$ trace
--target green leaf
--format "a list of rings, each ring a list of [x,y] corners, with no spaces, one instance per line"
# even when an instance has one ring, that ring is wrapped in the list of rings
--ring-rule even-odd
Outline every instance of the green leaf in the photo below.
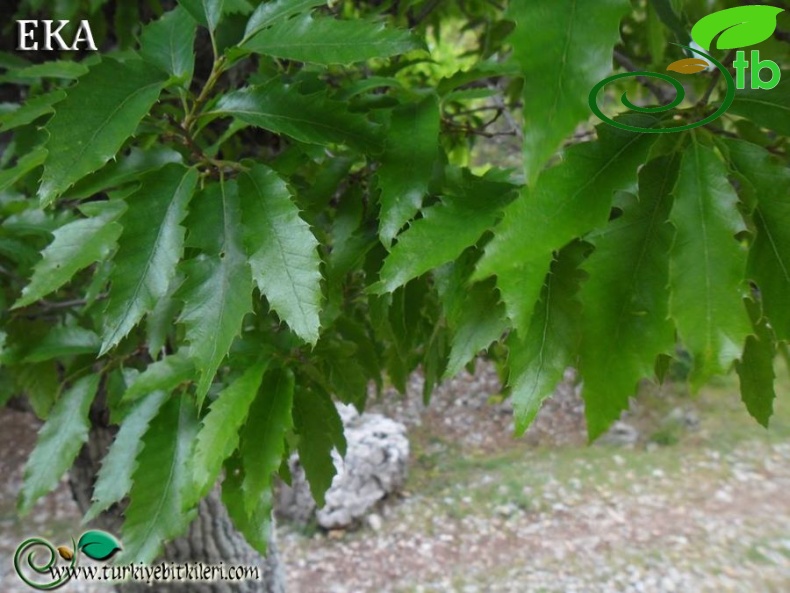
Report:
[[[124,550],[117,560],[117,564],[151,563],[159,556],[164,542],[182,534],[193,520],[195,513],[192,509],[186,510],[184,502],[192,488],[190,468],[190,453],[198,428],[197,412],[191,397],[171,397],[160,409],[143,438],[144,447],[137,457],[138,465],[133,474],[129,505],[126,509],[122,535]]]
[[[783,135],[790,135],[790,80],[785,76],[774,89],[767,91],[763,89],[749,89],[736,91],[735,99],[729,109],[729,113],[742,116],[761,126],[775,131]]]
[[[197,21],[202,25],[208,28],[212,35],[222,15],[223,0],[178,0],[178,3]]]
[[[497,275],[497,284],[511,320],[522,335],[526,334],[554,253],[573,240],[607,223],[614,191],[631,188],[635,182],[637,167],[643,163],[656,135],[627,132],[608,126],[598,126],[598,142],[578,144],[568,149],[561,164],[545,172],[533,190],[525,189],[520,197],[506,208],[503,221],[496,229],[494,238],[486,247],[472,280],[477,280],[492,275]],[[650,125],[649,121],[635,117],[624,121],[633,125]]]
[[[36,416],[41,419],[46,419],[59,394],[60,378],[55,361],[19,366],[16,381],[18,391],[22,391],[31,405]]]
[[[413,222],[408,229],[398,236],[397,243],[385,261],[380,274],[381,278],[376,289],[382,292],[390,292],[428,271],[455,259],[468,247],[475,244],[485,231],[493,227],[500,216],[504,205],[511,196],[512,186],[505,184],[482,184],[482,188],[472,186],[468,194],[446,196],[436,205],[423,209],[421,218]]]
[[[35,302],[64,285],[80,270],[96,262],[104,259],[110,254],[123,228],[114,221],[122,213],[123,204],[116,203],[108,206],[102,215],[77,220],[67,223],[53,232],[53,241],[41,252],[42,258],[35,266],[30,281],[15,304],[14,308],[23,307]]]
[[[194,364],[184,351],[180,350],[175,353],[167,356],[156,362],[151,363],[143,372],[139,374],[129,386],[123,397],[123,401],[132,401],[159,391],[170,392],[183,382],[192,380],[195,371]]]
[[[757,44],[770,38],[773,34],[777,25],[777,16],[784,9],[765,5],[735,7],[717,11],[704,17],[697,22],[692,29],[691,36],[698,45],[707,51],[711,50],[711,45],[715,37],[721,33],[716,45],[716,49],[723,50],[739,48]]]
[[[773,403],[776,397],[774,385],[775,376],[774,371],[774,362],[777,352],[775,337],[765,318],[760,316],[760,306],[747,299],[746,304],[753,322],[754,334],[747,336],[742,359],[735,364],[740,381],[741,397],[750,415],[764,427],[768,429],[770,418],[773,414]]]
[[[675,35],[678,41],[684,45],[689,45],[691,38],[684,24],[675,13],[671,0],[650,0],[650,6],[655,10],[657,15],[660,19]],[[655,62],[655,55],[653,57]]]
[[[299,217],[299,212],[285,184],[274,171],[263,165],[256,165],[239,177],[239,189],[243,214],[244,240],[254,281],[271,306],[296,334],[309,343],[314,344],[318,341],[320,324],[319,315],[322,301],[320,268],[321,261],[317,250],[318,244],[307,223]]]
[[[628,405],[628,399],[635,393],[638,381],[653,375],[657,355],[673,353],[675,345],[674,327],[668,318],[668,296],[665,290],[669,280],[669,257],[674,231],[667,219],[672,205],[671,194],[677,175],[678,159],[660,158],[643,167],[639,176],[639,198],[633,197],[623,206],[623,214],[589,239],[596,249],[582,268],[590,277],[581,288],[580,299],[584,312],[580,353],[588,431],[591,440],[603,433]]]
[[[191,502],[196,503],[211,490],[220,472],[223,462],[236,450],[239,440],[239,431],[247,417],[250,406],[258,393],[267,363],[256,363],[247,369],[241,376],[219,393],[202,422],[202,426],[197,435],[192,463],[193,477],[195,486],[191,496]]]
[[[196,33],[196,24],[193,18],[182,7],[178,6],[173,10],[169,11],[159,19],[149,24],[143,29],[140,39],[141,49],[140,51],[142,58],[182,82],[184,87],[188,87],[193,75],[195,57],[194,44]]]
[[[244,43],[242,47],[253,52],[281,58],[325,65],[338,64],[349,64],[375,58],[384,58],[425,47],[408,32],[361,20],[341,20],[323,17],[315,19],[308,13],[286,20],[282,20],[262,30]]]
[[[744,228],[736,206],[737,196],[728,181],[726,167],[711,149],[701,145],[695,139],[684,153],[675,192],[675,200],[670,219],[677,231],[670,258],[670,315],[675,321],[679,336],[694,358],[694,367],[691,378],[693,386],[698,387],[714,374],[727,372],[734,361],[739,358],[747,335],[751,333],[751,326],[742,301],[746,266],[746,253],[733,236]]]
[[[509,38],[513,47],[513,58],[519,65],[525,79],[524,96],[524,156],[528,183],[532,182],[566,136],[572,132],[578,123],[589,118],[588,96],[592,87],[611,72],[613,47],[619,40],[619,21],[631,9],[628,0],[601,0],[594,2],[582,0],[534,0],[530,2],[511,2],[506,16],[516,22],[516,28]]]
[[[79,78],[89,71],[88,67],[81,63],[68,60],[53,60],[9,72],[8,74],[14,78],[30,79],[41,78],[57,78],[69,80]]]
[[[104,354],[124,338],[146,313],[150,312],[166,294],[182,255],[185,230],[181,224],[187,213],[187,207],[197,183],[197,171],[175,164],[171,164],[158,171],[152,172],[142,179],[140,189],[127,199],[133,205],[119,220],[124,229],[119,239],[110,280],[111,286],[109,301],[105,312],[103,340],[100,356]]]
[[[252,37],[260,31],[285,19],[311,9],[318,6],[326,6],[326,0],[273,0],[273,1],[261,3],[250,17],[247,23],[242,44]]]
[[[313,497],[319,507],[324,505],[324,496],[331,484],[336,472],[331,453],[333,448],[337,448],[341,455],[345,455],[346,444],[341,420],[333,402],[327,394],[315,392],[308,389],[299,389],[295,393],[293,412],[294,425],[299,436],[298,449],[300,462],[305,471]]]
[[[21,156],[13,168],[0,171],[0,192],[3,192],[31,171],[43,164],[47,156],[47,152],[42,146],[32,151]]]
[[[90,558],[100,561],[105,561],[111,558],[117,552],[121,550],[121,545],[113,536],[105,532],[96,530],[91,530],[82,534],[77,544],[77,550],[83,553]]]
[[[336,143],[347,144],[367,152],[379,152],[381,148],[380,128],[360,115],[349,112],[347,103],[331,100],[321,93],[302,95],[296,87],[282,84],[269,84],[242,89],[222,95],[214,110],[208,114],[232,116],[251,125],[257,126],[279,134],[284,134],[302,142],[323,145]]]
[[[145,150],[135,147],[131,148],[128,155],[120,158],[109,163],[101,169],[77,183],[64,194],[63,198],[75,200],[91,197],[96,194],[137,180],[149,172],[157,170],[170,163],[182,163],[183,157],[176,150],[165,146],[158,146]]]
[[[143,437],[148,429],[150,423],[168,397],[165,391],[155,391],[136,403],[124,419],[102,463],[93,490],[92,503],[83,520],[83,524],[90,521],[112,505],[121,501],[132,489],[132,478],[137,466],[137,458],[143,447]]]
[[[72,465],[83,445],[88,440],[90,425],[88,416],[91,404],[97,392],[99,381],[99,375],[89,375],[76,381],[58,400],[51,411],[48,419],[39,431],[35,449],[31,453],[25,466],[24,479],[18,504],[19,512],[23,515],[29,513],[36,501],[42,496],[53,490],[58,484],[61,477]]]
[[[381,207],[379,234],[385,246],[389,246],[397,233],[418,211],[428,190],[428,186],[438,154],[438,144],[440,117],[439,106],[436,97],[431,95],[419,103],[404,105],[393,110],[385,147],[378,172],[378,184],[381,189],[380,203]]]
[[[186,339],[190,346],[189,352],[200,375],[197,392],[199,406],[207,392],[220,365],[235,338],[239,334],[244,316],[252,310],[252,279],[242,243],[242,233],[239,198],[235,181],[209,185],[198,197],[191,213],[197,220],[188,227],[192,230],[191,241],[203,250],[203,254],[184,264],[185,283],[176,295],[185,302],[179,321],[186,326]]]
[[[58,326],[53,329],[39,342],[34,345],[25,353],[24,362],[38,362],[81,354],[96,354],[100,343],[98,336],[92,331],[77,327]]]
[[[78,84],[68,90],[66,99],[58,104],[55,115],[50,119],[46,127],[49,137],[46,146],[48,154],[38,194],[41,201],[46,206],[78,180],[99,168],[116,154],[128,137],[134,133],[140,120],[146,115],[159,96],[163,83],[163,75],[140,60],[117,61],[106,58],[79,79]]]
[[[248,543],[262,555],[267,555],[268,544],[271,533],[271,525],[272,495],[270,490],[263,491],[255,502],[255,508],[251,514],[247,513],[244,504],[243,487],[245,475],[237,455],[225,462],[225,477],[222,484],[222,501],[235,527],[245,538]]]
[[[460,286],[464,296],[450,320],[453,336],[449,360],[443,378],[448,379],[454,377],[482,350],[486,349],[495,341],[501,338],[507,327],[507,322],[504,307],[491,283],[476,283],[469,287]]]
[[[287,369],[279,369],[266,373],[263,385],[250,409],[246,424],[242,430],[240,452],[244,470],[244,479],[242,483],[243,506],[249,517],[254,516],[259,500],[270,495],[272,475],[276,473],[281,463],[285,449],[285,438],[287,433],[293,426],[291,412],[294,395],[295,380],[292,372]]]
[[[42,116],[54,112],[53,105],[66,98],[66,92],[59,89],[49,93],[28,99],[25,104],[11,112],[0,116],[0,132],[5,132],[30,123]]]
[[[582,275],[577,268],[585,250],[584,244],[575,243],[560,252],[558,259],[553,262],[542,291],[540,300],[527,330],[522,334],[515,332],[510,335],[507,342],[509,353],[508,363],[510,370],[508,383],[514,408],[515,432],[517,436],[522,436],[536,416],[544,400],[550,396],[562,378],[565,368],[572,364],[578,346],[581,309],[577,299],[577,294]]]
[[[779,340],[790,340],[790,263],[790,203],[787,198],[790,193],[790,171],[766,150],[753,144],[738,140],[728,140],[726,144],[730,163],[744,181],[753,187],[757,203],[752,216],[756,232],[748,257],[747,276],[759,286],[763,310]]]

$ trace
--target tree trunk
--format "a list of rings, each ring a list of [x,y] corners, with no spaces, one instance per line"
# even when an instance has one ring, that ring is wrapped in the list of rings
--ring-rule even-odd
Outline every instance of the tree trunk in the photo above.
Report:
[[[199,505],[197,516],[185,535],[167,544],[163,556],[158,560],[169,563],[190,563],[200,562],[206,565],[218,565],[222,562],[225,567],[242,565],[259,567],[261,581],[228,581],[177,583],[157,583],[154,590],[178,593],[285,593],[284,575],[276,547],[274,522],[272,526],[268,555],[264,558],[248,544],[241,534],[236,531],[220,499],[219,489],[215,488]],[[76,502],[84,514],[90,505],[94,480],[102,459],[114,437],[114,430],[106,423],[106,410],[94,408],[91,413],[93,427],[88,442],[83,448],[70,473],[70,486]],[[93,522],[97,527],[113,534],[119,534],[122,521],[123,506],[115,505]],[[152,587],[144,583],[129,583],[118,588],[119,593],[151,593]]]

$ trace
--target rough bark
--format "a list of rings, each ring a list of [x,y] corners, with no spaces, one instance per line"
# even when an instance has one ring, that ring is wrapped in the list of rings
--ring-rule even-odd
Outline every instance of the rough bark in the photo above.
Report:
[[[241,534],[235,530],[220,498],[219,489],[215,488],[199,505],[197,517],[184,536],[167,544],[160,560],[164,562],[183,563],[201,562],[205,564],[246,565],[260,567],[261,581],[185,583],[156,583],[156,590],[177,593],[285,593],[284,575],[277,550],[274,523],[272,527],[268,555],[264,558],[248,545]],[[106,409],[94,408],[91,413],[93,424],[89,441],[83,448],[70,474],[70,483],[73,495],[83,513],[90,506],[93,483],[102,459],[114,437],[114,430],[107,424]],[[123,519],[123,507],[117,504],[94,521],[95,526],[114,534],[119,534]],[[144,583],[129,583],[118,588],[119,593],[150,593],[152,588]]]

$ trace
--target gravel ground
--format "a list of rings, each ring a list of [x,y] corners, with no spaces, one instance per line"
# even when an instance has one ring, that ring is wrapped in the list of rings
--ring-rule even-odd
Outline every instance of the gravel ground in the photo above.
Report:
[[[512,423],[507,403],[491,403],[499,384],[491,367],[479,366],[475,375],[462,375],[439,388],[429,409],[423,408],[419,397],[388,398],[371,406],[406,421],[413,438],[413,468],[408,492],[384,505],[360,530],[323,533],[283,526],[279,539],[292,593],[442,592],[685,593],[726,592],[777,593],[790,591],[790,440],[751,430],[733,446],[717,445],[706,417],[687,443],[669,447],[645,446],[645,439],[632,448],[584,447],[583,419],[571,375],[525,439],[516,442],[510,435]],[[36,423],[27,416],[10,410],[0,410],[1,472],[6,479],[0,490],[0,588],[8,593],[29,592],[16,581],[11,564],[13,550],[23,538],[34,534],[60,541],[82,531],[66,483],[38,504],[31,516],[20,521],[13,510],[25,459],[34,439]],[[67,586],[62,591],[88,593],[107,589]],[[420,378],[414,377],[410,391],[420,393]]]

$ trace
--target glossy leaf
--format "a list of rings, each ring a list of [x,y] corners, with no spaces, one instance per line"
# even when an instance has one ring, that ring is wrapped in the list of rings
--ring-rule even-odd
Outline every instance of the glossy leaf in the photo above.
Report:
[[[83,445],[88,440],[90,425],[88,414],[99,385],[99,375],[88,375],[76,381],[56,402],[46,422],[39,431],[35,447],[29,457],[25,467],[23,482],[18,504],[19,512],[24,515],[28,513],[39,498],[53,490],[58,484],[62,476],[72,465]]]
[[[197,204],[193,211],[194,217],[192,242],[203,250],[203,254],[186,263],[183,269],[186,280],[177,295],[185,303],[179,321],[185,325],[189,352],[199,374],[197,389],[199,405],[207,392],[217,370],[235,338],[239,334],[244,316],[252,310],[252,280],[242,242],[242,230],[239,198],[235,182],[209,185],[196,199]]]
[[[384,151],[378,171],[378,184],[381,190],[380,201],[381,207],[379,234],[385,246],[389,246],[397,233],[419,210],[432,175],[434,163],[438,156],[438,144],[440,117],[438,101],[433,95],[418,103],[405,105],[393,110]]]
[[[132,477],[137,466],[137,458],[143,447],[143,437],[147,430],[151,421],[167,398],[165,391],[155,391],[139,401],[125,417],[106,455],[102,461],[93,490],[92,504],[86,513],[83,523],[90,521],[112,505],[121,502],[132,488]]]
[[[519,66],[525,80],[524,95],[524,157],[528,183],[533,183],[541,169],[577,124],[589,117],[588,96],[592,87],[611,72],[613,46],[619,41],[619,23],[630,7],[628,0],[601,0],[594,2],[579,0],[533,0],[529,2],[510,2],[507,14],[517,25],[510,39],[513,49],[513,58]]]
[[[140,38],[141,48],[141,55],[144,60],[183,82],[184,86],[188,86],[193,74],[195,57],[193,48],[196,34],[196,23],[186,10],[179,6],[164,15],[144,28]]]
[[[338,143],[357,147],[365,151],[378,152],[381,147],[379,126],[366,120],[364,116],[349,112],[346,103],[331,100],[321,93],[302,95],[295,86],[278,85],[253,86],[222,95],[214,110],[208,113],[232,116],[251,125],[257,126],[279,134],[284,134],[302,142],[323,145]]]
[[[193,487],[189,462],[192,445],[198,430],[198,422],[195,406],[190,397],[171,397],[162,407],[152,421],[143,438],[143,449],[137,457],[138,464],[133,474],[129,505],[126,509],[122,535],[124,549],[117,559],[118,564],[139,563],[151,563],[160,555],[163,543],[183,533],[196,515],[193,509],[185,509],[185,499]]]
[[[263,29],[290,17],[319,6],[326,6],[327,0],[272,0],[272,1],[261,3],[256,9],[250,17],[246,25],[243,43],[250,38]]]
[[[42,116],[54,112],[53,105],[61,101],[66,97],[66,93],[59,89],[27,100],[25,104],[7,114],[0,115],[0,132],[5,132],[30,123]]]
[[[245,42],[242,47],[253,52],[281,58],[325,65],[338,64],[348,64],[375,58],[384,58],[424,47],[408,32],[360,20],[341,20],[323,17],[314,18],[308,13],[287,20],[283,19],[258,33]]]
[[[693,356],[694,366],[691,379],[696,388],[715,374],[726,372],[741,355],[746,336],[751,332],[751,325],[743,305],[746,252],[733,236],[744,228],[736,207],[737,197],[728,181],[726,167],[713,151],[694,140],[684,153],[674,194],[674,204],[670,219],[677,231],[671,253],[670,268],[670,315],[674,320],[681,340]]]
[[[778,338],[785,341],[790,340],[790,310],[788,306],[790,299],[790,200],[790,170],[774,158],[767,150],[747,142],[734,140],[726,142],[730,163],[738,174],[753,187],[757,205],[752,215],[756,233],[748,258],[748,278],[756,283],[760,291],[763,310]]]
[[[197,435],[192,463],[193,478],[195,485],[191,495],[192,502],[196,503],[209,492],[218,477],[224,461],[236,450],[239,440],[239,432],[247,417],[250,406],[258,393],[266,367],[265,363],[256,363],[248,368],[241,376],[219,393],[203,420],[202,425]]]
[[[222,15],[222,11],[224,0],[178,0],[178,2],[193,18],[212,32],[216,29]]]
[[[195,371],[194,364],[183,351],[179,351],[151,364],[131,382],[123,397],[123,401],[131,401],[151,394],[157,391],[163,391],[168,393],[177,387],[181,383],[192,379]]]
[[[607,222],[614,191],[630,188],[635,184],[637,167],[643,163],[654,138],[605,126],[599,126],[599,141],[579,144],[568,149],[562,163],[544,173],[533,190],[525,189],[520,197],[506,208],[503,221],[496,229],[494,238],[486,247],[473,279],[481,279],[491,275],[497,275],[497,284],[511,320],[523,336],[527,333],[535,304],[538,300],[555,251]],[[648,120],[633,118],[625,122],[649,125]]]
[[[667,219],[672,206],[671,194],[677,177],[678,159],[662,158],[650,162],[639,173],[639,198],[633,197],[622,205],[624,214],[588,239],[596,248],[582,268],[589,275],[581,290],[580,299],[584,311],[580,354],[589,438],[593,439],[606,430],[627,407],[629,397],[635,393],[638,382],[653,375],[656,358],[661,354],[672,354],[675,346],[674,328],[668,317],[669,254],[675,232]]]
[[[753,89],[740,90],[736,92],[735,99],[727,112],[744,117],[758,125],[775,131],[783,135],[790,135],[790,81],[785,74],[785,78],[780,80],[777,86],[769,91],[762,89]]]
[[[299,215],[299,210],[283,180],[272,170],[262,165],[257,165],[239,177],[239,189],[243,215],[244,241],[252,272],[252,277],[262,294],[266,296],[271,306],[296,334],[309,343],[314,344],[318,341],[320,323],[319,316],[322,298],[320,282],[321,276],[319,269],[321,262],[317,249],[318,243],[307,224]]]
[[[81,178],[98,169],[115,155],[157,99],[163,85],[163,75],[140,60],[117,61],[106,58],[79,79],[78,84],[68,90],[66,99],[57,104],[56,112],[45,128],[50,136],[46,144],[48,154],[38,195],[43,204],[48,204]]]
[[[110,278],[112,288],[105,313],[102,355],[122,340],[140,320],[155,307],[158,301],[166,295],[182,255],[185,230],[181,224],[187,213],[187,207],[197,183],[197,171],[173,163],[159,171],[151,173],[142,179],[140,189],[128,198],[128,202],[134,204],[118,221],[124,228],[118,242],[118,250],[113,260],[113,268]]]

